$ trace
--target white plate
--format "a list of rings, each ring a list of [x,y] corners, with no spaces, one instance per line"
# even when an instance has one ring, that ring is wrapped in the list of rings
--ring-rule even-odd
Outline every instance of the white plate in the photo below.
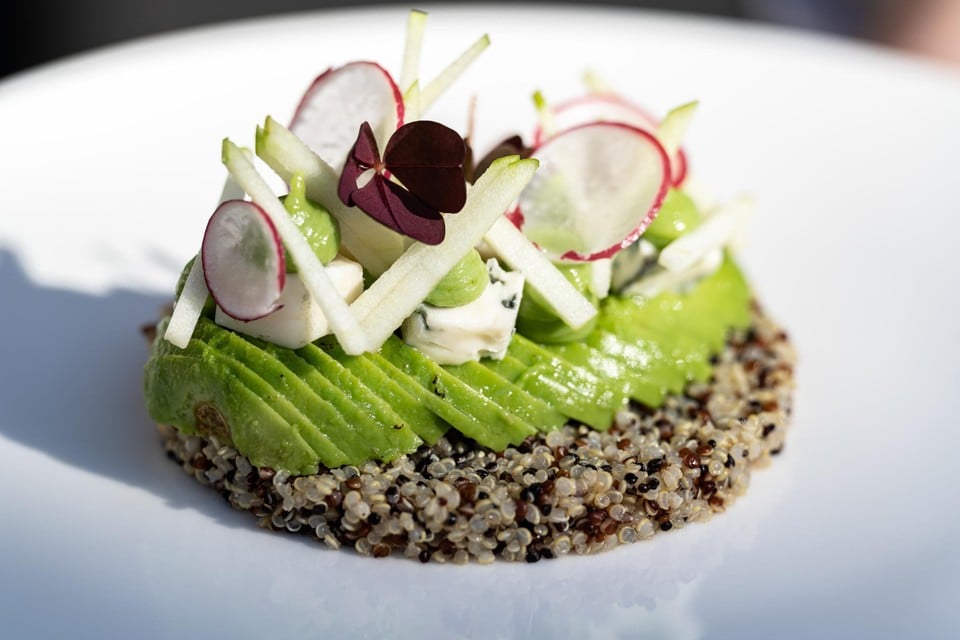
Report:
[[[796,419],[785,453],[757,475],[747,496],[715,520],[607,554],[531,565],[458,568],[372,560],[327,551],[296,537],[267,534],[164,459],[142,405],[140,374],[146,351],[136,331],[166,301],[180,266],[196,248],[224,174],[218,155],[222,136],[251,143],[254,125],[269,112],[286,121],[308,81],[328,65],[365,57],[398,68],[406,13],[402,10],[325,13],[246,23],[147,40],[72,59],[0,83],[0,311],[0,549],[0,613],[5,637],[295,637],[589,637],[958,637],[960,633],[956,457],[960,447],[955,412],[960,356],[958,288],[960,221],[960,82],[955,75],[889,53],[783,31],[638,12],[525,9],[434,9],[425,50],[426,77],[485,30],[494,37],[491,49],[436,110],[435,117],[462,128],[468,95],[478,93],[480,138],[490,140],[533,123],[528,96],[538,87],[554,100],[574,94],[587,67],[656,111],[696,97],[702,106],[687,144],[695,173],[722,197],[749,191],[761,207],[743,260],[767,307],[789,327],[802,355]]]

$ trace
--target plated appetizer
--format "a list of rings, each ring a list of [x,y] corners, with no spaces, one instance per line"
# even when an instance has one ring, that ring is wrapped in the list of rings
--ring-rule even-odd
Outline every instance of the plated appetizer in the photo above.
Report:
[[[332,548],[350,547],[362,554],[450,562],[538,559],[598,551],[710,518],[746,491],[751,469],[782,449],[791,407],[794,355],[784,331],[762,312],[732,254],[752,209],[748,200],[707,207],[688,187],[688,157],[681,144],[697,104],[685,104],[658,118],[589,77],[586,95],[553,106],[535,93],[540,125],[525,137],[511,137],[481,156],[458,131],[427,118],[431,106],[490,43],[484,35],[429,83],[417,73],[427,14],[410,13],[402,67],[396,78],[376,62],[356,61],[325,71],[309,86],[288,127],[269,117],[256,130],[251,150],[225,139],[221,156],[230,177],[177,287],[172,311],[157,324],[145,370],[146,407],[160,426],[166,452],[199,481],[215,488],[236,508],[251,512],[263,527],[308,535]],[[286,183],[286,194],[274,193],[265,166]]]

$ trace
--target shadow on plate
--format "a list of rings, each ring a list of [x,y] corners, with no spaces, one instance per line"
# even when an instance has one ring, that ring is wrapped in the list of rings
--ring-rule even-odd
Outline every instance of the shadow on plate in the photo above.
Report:
[[[194,507],[233,527],[249,524],[207,490],[189,479],[164,456],[156,430],[145,411],[141,379],[148,348],[139,328],[154,319],[169,300],[165,296],[120,289],[101,296],[33,284],[12,252],[0,247],[0,289],[3,298],[0,343],[0,435],[74,467],[151,491],[176,508]]]

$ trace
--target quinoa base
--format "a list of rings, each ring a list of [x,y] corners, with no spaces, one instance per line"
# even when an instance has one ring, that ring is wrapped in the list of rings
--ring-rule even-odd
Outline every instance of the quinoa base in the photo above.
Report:
[[[689,385],[683,395],[668,396],[660,409],[632,405],[619,412],[611,429],[602,433],[574,423],[550,434],[540,434],[497,454],[451,432],[437,443],[389,463],[370,462],[294,477],[285,471],[254,467],[250,461],[213,437],[187,436],[170,426],[159,427],[166,454],[196,480],[217,490],[236,509],[250,512],[263,528],[305,535],[332,549],[352,548],[361,555],[380,557],[399,555],[424,562],[490,563],[497,559],[532,562],[566,555],[595,553],[705,520],[729,507],[748,487],[752,470],[782,451],[791,412],[795,355],[786,333],[754,304],[750,330],[733,332],[717,358],[711,381]]]

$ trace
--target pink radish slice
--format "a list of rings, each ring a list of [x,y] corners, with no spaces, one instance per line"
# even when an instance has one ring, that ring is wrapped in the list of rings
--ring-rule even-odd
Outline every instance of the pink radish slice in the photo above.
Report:
[[[616,94],[605,93],[581,96],[559,103],[550,109],[555,132],[560,132],[578,125],[594,122],[620,122],[650,132],[655,132],[658,120],[638,106],[628,102]],[[539,146],[549,137],[539,124],[534,132],[534,147]]]
[[[230,317],[243,321],[259,319],[278,309],[278,300],[285,284],[286,267],[283,246],[276,228],[265,211],[254,203],[242,200],[229,200],[219,206],[208,222],[201,247],[201,258],[207,287],[218,306]]]
[[[558,104],[551,109],[553,125],[556,132],[562,132],[570,128],[587,123],[596,122],[622,123],[655,134],[659,125],[658,120],[640,106],[636,105],[613,93],[605,93],[582,96]],[[671,159],[671,186],[680,186],[685,178],[687,171],[687,164],[684,152],[679,149]],[[548,137],[539,124],[534,132],[534,147],[540,146]]]
[[[597,122],[573,127],[550,138],[532,154],[541,166],[518,200],[517,210],[509,216],[523,231],[525,235],[555,259],[589,261],[610,257],[636,240],[653,220],[670,184],[669,160],[664,149],[652,133],[623,123]]]
[[[356,139],[361,123],[368,122],[373,130],[380,149],[384,147],[391,134],[403,123],[404,109],[402,93],[388,72],[375,62],[358,61],[328,70],[316,78],[301,100],[289,128],[318,155],[338,172],[343,166],[348,153]]]

